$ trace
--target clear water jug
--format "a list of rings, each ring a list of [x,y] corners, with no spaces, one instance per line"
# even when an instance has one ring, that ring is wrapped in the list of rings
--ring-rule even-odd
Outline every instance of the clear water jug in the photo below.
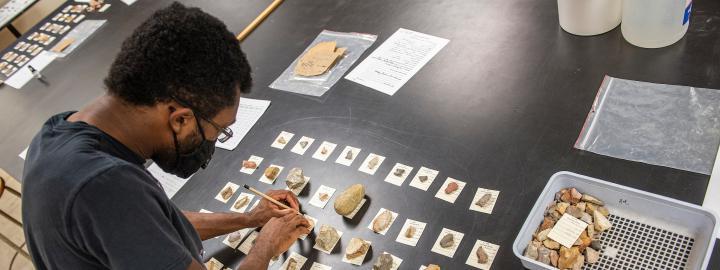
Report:
[[[577,35],[586,36],[601,34],[609,31],[617,27],[621,21],[621,16],[622,0],[558,0],[558,8],[559,22],[562,29],[569,33]]]
[[[621,30],[624,37],[628,42],[634,45],[645,48],[658,48],[668,46],[675,43],[683,37],[687,31],[689,24],[692,5],[692,0],[624,0],[623,5]]]

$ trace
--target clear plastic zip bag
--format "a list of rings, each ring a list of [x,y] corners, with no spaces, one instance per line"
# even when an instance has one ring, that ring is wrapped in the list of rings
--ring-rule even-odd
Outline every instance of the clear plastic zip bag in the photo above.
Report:
[[[318,97],[321,96],[331,88],[349,69],[360,57],[376,40],[377,36],[368,34],[339,32],[324,30],[313,41],[284,71],[269,87],[274,89]],[[345,53],[323,74],[316,76],[300,76],[295,74],[294,70],[301,57],[317,44],[321,42],[327,42],[335,40],[337,48],[345,48]]]
[[[720,90],[650,83],[615,78],[606,76],[600,88],[574,148],[612,157],[674,168],[709,175],[712,169],[720,142]]]

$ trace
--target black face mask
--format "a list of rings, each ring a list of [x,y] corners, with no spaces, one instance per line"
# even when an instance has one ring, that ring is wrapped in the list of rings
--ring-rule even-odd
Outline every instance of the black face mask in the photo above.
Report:
[[[170,173],[182,178],[187,178],[196,172],[201,168],[205,169],[212,157],[215,147],[215,141],[206,140],[203,130],[199,122],[196,117],[196,122],[202,139],[200,145],[193,148],[193,150],[187,153],[180,153],[180,146],[175,132],[173,130],[173,137],[176,156],[174,164],[168,164],[169,162],[156,161],[159,167],[168,173]]]

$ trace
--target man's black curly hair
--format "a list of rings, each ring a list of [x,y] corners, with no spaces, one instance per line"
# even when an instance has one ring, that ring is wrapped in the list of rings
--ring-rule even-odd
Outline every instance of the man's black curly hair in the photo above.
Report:
[[[252,84],[250,66],[233,33],[229,32],[223,22],[197,8],[188,8],[176,2],[168,7],[155,12],[152,16],[135,30],[132,35],[123,42],[121,50],[114,61],[104,82],[109,94],[120,98],[131,104],[145,106],[151,106],[159,102],[165,102],[175,98],[190,105],[194,111],[208,117],[214,117],[220,110],[232,105],[238,97],[238,89],[244,93],[249,92]]]

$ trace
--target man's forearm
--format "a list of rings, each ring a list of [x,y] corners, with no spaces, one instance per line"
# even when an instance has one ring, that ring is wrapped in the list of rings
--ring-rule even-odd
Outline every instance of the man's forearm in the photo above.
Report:
[[[222,235],[246,228],[255,227],[257,226],[247,214],[243,213],[203,213],[183,211],[184,214],[188,219],[198,233],[202,240],[206,240],[219,235]]]

